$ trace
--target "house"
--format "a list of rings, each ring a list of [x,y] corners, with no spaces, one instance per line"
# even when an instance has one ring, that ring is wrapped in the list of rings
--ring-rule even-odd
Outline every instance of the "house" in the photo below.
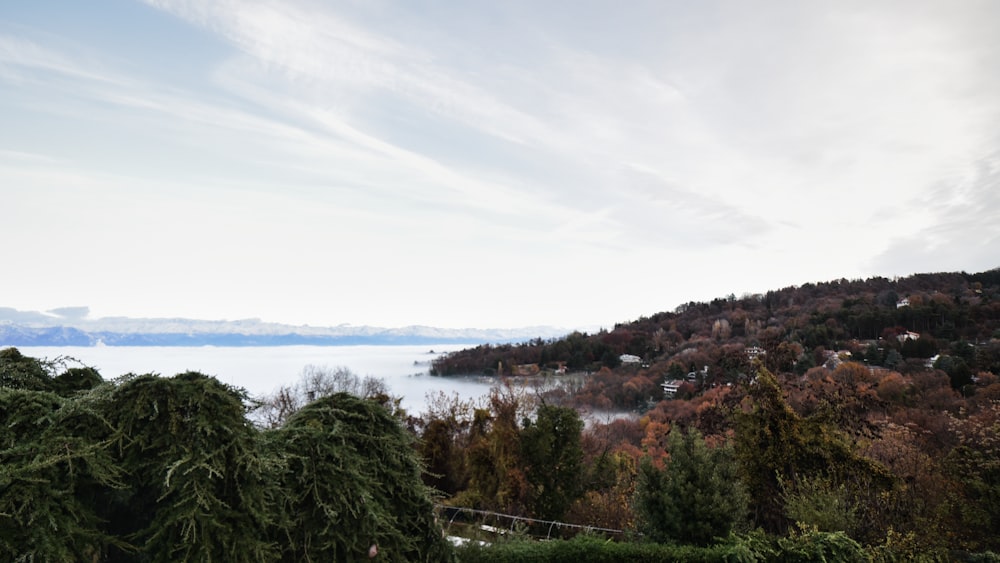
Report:
[[[746,347],[744,351],[747,359],[751,361],[761,356],[766,355],[766,351],[762,348],[758,346],[754,345],[755,346]]]
[[[704,380],[708,375],[708,367],[709,366],[705,365],[702,370],[689,372],[686,377],[687,381],[693,382],[697,382],[699,380]]]
[[[908,298],[902,298],[904,299],[899,300],[896,305],[897,309],[899,308],[906,307],[910,306],[910,302]]]
[[[629,354],[622,354],[619,358],[622,364],[631,364],[640,363],[642,359],[638,356]]]
[[[902,343],[908,340],[917,340],[920,338],[920,334],[912,331],[908,331],[904,333],[897,335],[897,339]]]
[[[684,382],[680,380],[672,379],[670,380],[666,380],[661,384],[664,394],[664,398],[674,398],[680,387]]]
[[[823,366],[829,369],[834,369],[842,363],[851,359],[852,353],[848,350],[835,351],[829,350],[824,352],[825,361]]]

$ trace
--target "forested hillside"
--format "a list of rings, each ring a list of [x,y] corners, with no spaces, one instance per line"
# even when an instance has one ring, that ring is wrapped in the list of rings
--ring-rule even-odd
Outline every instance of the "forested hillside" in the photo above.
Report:
[[[920,367],[930,358],[941,359],[956,388],[968,384],[978,371],[1000,373],[1000,269],[976,274],[954,273],[924,274],[898,279],[839,280],[736,297],[732,295],[705,303],[690,302],[671,312],[662,312],[594,334],[574,333],[562,338],[543,341],[539,339],[516,345],[485,345],[450,354],[435,361],[432,373],[439,375],[470,374],[516,375],[520,372],[571,371],[593,371],[621,367],[625,355],[641,360],[642,374],[657,381],[669,373],[679,377],[708,366],[704,379],[711,382],[732,381],[748,367],[747,349],[759,348],[765,367],[775,372],[804,372],[829,360],[834,353],[875,366],[906,370]],[[613,407],[635,407],[627,402],[613,402]]]
[[[535,495],[546,488],[531,477],[543,468],[567,466],[535,455],[525,443],[551,410],[634,413],[591,423],[579,434],[565,425],[552,427],[549,443],[580,446],[578,473],[560,478],[565,494],[576,497],[558,516],[572,522],[639,531],[662,541],[705,544],[736,530],[760,529],[771,537],[794,537],[809,530],[843,534],[867,548],[869,557],[899,551],[950,561],[956,550],[1000,549],[1000,365],[1000,269],[978,274],[924,274],[901,279],[842,280],[686,305],[591,335],[575,333],[561,339],[510,346],[482,346],[448,355],[434,364],[436,373],[539,374],[532,378],[503,378],[509,391],[525,380],[544,383],[519,397],[537,406],[519,421],[513,392],[496,393],[487,409],[441,411],[424,424],[420,445],[438,475],[428,481],[454,495],[449,502],[520,514],[541,514]],[[745,512],[728,502],[743,497]],[[493,481],[479,476],[496,467]]]

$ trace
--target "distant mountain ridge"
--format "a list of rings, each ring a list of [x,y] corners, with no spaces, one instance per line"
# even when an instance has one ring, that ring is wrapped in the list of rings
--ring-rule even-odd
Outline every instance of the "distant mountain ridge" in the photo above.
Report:
[[[0,306],[0,346],[232,346],[333,345],[396,345],[442,343],[470,344],[519,342],[537,338],[563,337],[569,330],[547,326],[540,326],[509,329],[450,329],[416,325],[396,328],[345,325],[322,327],[264,322],[259,319],[221,320],[201,320],[178,318],[144,318],[110,317],[91,319],[87,307],[71,307],[56,309],[47,312],[25,311]]]

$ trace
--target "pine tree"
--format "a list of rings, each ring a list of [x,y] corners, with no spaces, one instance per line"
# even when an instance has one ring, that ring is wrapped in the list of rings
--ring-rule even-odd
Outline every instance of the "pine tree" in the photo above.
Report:
[[[111,533],[134,544],[139,561],[180,561],[270,561],[276,556],[276,547],[265,540],[267,526],[271,520],[269,497],[271,490],[268,462],[258,450],[258,433],[246,418],[245,395],[240,391],[195,371],[166,378],[150,375],[127,377],[114,388],[105,405],[108,419],[118,432],[114,452],[129,485],[121,491],[110,491],[101,507]],[[120,558],[127,554],[116,551],[113,555]]]
[[[636,510],[640,529],[652,540],[706,546],[718,538],[726,537],[735,526],[743,520],[746,506],[744,494],[737,478],[732,446],[726,445],[709,449],[699,432],[693,428],[686,431],[674,428],[668,436],[669,460],[663,469],[657,468],[649,458],[644,459],[640,466],[636,500]]]
[[[583,494],[583,477],[581,435],[583,424],[578,413],[573,408],[543,405],[536,410],[536,421],[527,421],[521,433],[522,458],[526,465],[525,476],[530,487],[529,510],[534,517],[546,520],[560,520],[572,503]]]
[[[0,388],[0,561],[53,561],[90,560],[105,552],[108,546],[119,542],[103,530],[101,520],[95,509],[94,497],[97,491],[114,490],[121,486],[122,472],[110,455],[108,444],[114,432],[90,396],[69,400],[46,391]]]
[[[274,529],[275,538],[282,546],[282,561],[351,561],[363,559],[372,545],[377,546],[379,560],[388,561],[447,561],[450,557],[450,546],[444,539],[434,517],[430,491],[421,480],[421,467],[413,446],[413,436],[378,402],[338,393],[316,401],[294,414],[282,428],[268,432],[270,447],[282,452],[287,462],[277,484],[289,495],[280,508],[281,521]]]

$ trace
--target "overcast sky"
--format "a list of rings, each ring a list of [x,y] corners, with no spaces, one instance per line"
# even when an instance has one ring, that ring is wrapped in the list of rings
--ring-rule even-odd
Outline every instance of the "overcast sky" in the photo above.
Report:
[[[89,305],[91,314],[237,320],[252,317],[291,324],[470,327],[606,327],[696,301],[834,279],[962,270],[977,273],[1000,265],[1000,1],[640,1],[200,0],[98,1],[7,0],[0,4],[0,306],[37,310]]]

